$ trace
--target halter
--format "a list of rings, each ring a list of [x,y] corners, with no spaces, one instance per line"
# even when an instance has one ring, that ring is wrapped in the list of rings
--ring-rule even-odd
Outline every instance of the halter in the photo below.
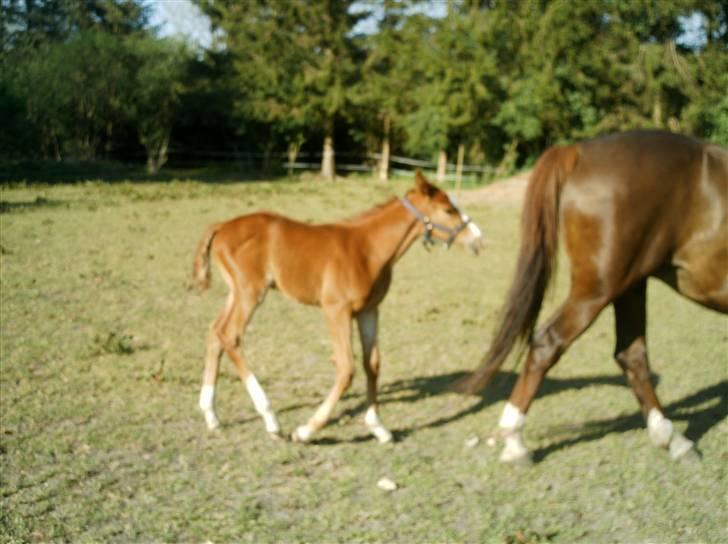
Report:
[[[456,237],[467,227],[471,220],[467,215],[462,213],[460,209],[450,200],[451,205],[456,209],[462,222],[457,227],[453,228],[434,222],[427,216],[422,213],[405,197],[401,197],[400,201],[404,206],[408,210],[414,215],[417,220],[425,226],[425,232],[423,236],[423,243],[427,249],[434,245],[436,240],[432,235],[434,230],[438,230],[448,235],[447,240],[443,241],[447,248],[451,246]]]

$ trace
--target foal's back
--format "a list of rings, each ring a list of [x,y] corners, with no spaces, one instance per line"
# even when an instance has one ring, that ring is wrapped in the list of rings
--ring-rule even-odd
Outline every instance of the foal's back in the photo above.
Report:
[[[227,259],[231,259],[240,270],[242,285],[253,283],[255,288],[275,287],[297,301],[305,304],[320,305],[327,288],[333,282],[346,281],[352,285],[365,266],[364,246],[357,236],[356,229],[348,224],[308,224],[271,212],[260,212],[238,217],[224,224],[219,230],[213,242],[212,249],[216,259],[224,266]]]

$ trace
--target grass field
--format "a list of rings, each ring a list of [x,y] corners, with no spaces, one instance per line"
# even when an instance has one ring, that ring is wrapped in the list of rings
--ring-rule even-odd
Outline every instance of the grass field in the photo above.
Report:
[[[476,364],[486,347],[507,288],[517,249],[518,205],[478,203],[467,208],[487,236],[487,250],[477,258],[457,249],[427,251],[417,243],[395,268],[394,283],[380,311],[382,417],[397,437],[393,445],[380,446],[363,427],[365,380],[360,368],[332,423],[309,445],[270,441],[230,363],[223,363],[216,404],[223,428],[208,433],[197,407],[206,329],[226,296],[219,275],[204,296],[188,290],[192,251],[206,224],[260,208],[274,209],[303,220],[333,221],[405,191],[404,183],[387,186],[359,180],[333,183],[84,183],[54,186],[4,185],[0,200],[0,542],[68,541],[169,542],[653,542],[728,542],[728,319],[685,301],[655,281],[649,288],[649,344],[660,397],[675,425],[699,444],[702,464],[675,463],[649,443],[636,402],[613,361],[613,317],[608,310],[551,371],[529,415],[526,439],[538,462],[529,470],[499,465],[498,450],[487,445],[515,376],[513,361],[481,397],[462,397],[446,392],[443,387]],[[286,432],[306,421],[334,381],[328,339],[318,309],[295,305],[273,291],[257,314],[246,338],[246,350]],[[566,288],[563,272],[545,311],[554,308]],[[391,493],[376,487],[383,476],[399,484]]]

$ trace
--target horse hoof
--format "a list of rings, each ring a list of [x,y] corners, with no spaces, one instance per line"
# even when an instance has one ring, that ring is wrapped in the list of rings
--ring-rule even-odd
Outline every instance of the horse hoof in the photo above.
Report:
[[[391,432],[386,429],[382,428],[373,432],[376,438],[380,444],[388,444],[393,442],[393,436]]]
[[[692,441],[686,438],[682,434],[675,433],[672,438],[669,445],[669,451],[670,457],[674,460],[689,462],[700,462],[700,455],[696,450]]]
[[[702,460],[702,456],[698,450],[694,448],[690,448],[690,449],[680,456],[673,460],[690,465],[697,465],[701,464]]]
[[[270,438],[275,441],[285,441],[286,437],[281,431],[277,431],[273,432],[269,431],[268,433]]]
[[[525,468],[533,466],[533,460],[530,451],[526,450],[522,452],[515,453],[505,449],[500,455],[499,460],[501,463],[508,464],[515,467]]]

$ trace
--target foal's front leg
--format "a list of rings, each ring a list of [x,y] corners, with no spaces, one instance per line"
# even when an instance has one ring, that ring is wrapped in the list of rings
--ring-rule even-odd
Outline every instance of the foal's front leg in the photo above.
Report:
[[[365,417],[365,422],[370,431],[380,443],[387,443],[392,441],[392,434],[381,422],[378,415],[377,394],[377,386],[380,363],[380,355],[377,341],[378,329],[378,309],[374,309],[357,314],[357,319],[362,347],[363,359],[363,365],[367,378],[367,401],[368,405]]]
[[[324,306],[323,310],[331,336],[334,352],[334,360],[336,371],[335,383],[324,402],[319,407],[309,421],[304,425],[300,426],[292,433],[291,440],[299,442],[308,442],[314,433],[323,427],[329,420],[334,407],[342,395],[350,386],[354,372],[351,342],[351,323],[352,319],[351,312],[348,308],[339,306]]]

